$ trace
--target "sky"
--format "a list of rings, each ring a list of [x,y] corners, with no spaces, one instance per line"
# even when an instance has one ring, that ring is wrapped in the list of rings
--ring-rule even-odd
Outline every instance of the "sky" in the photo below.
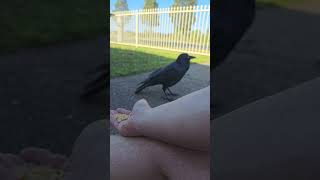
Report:
[[[129,9],[129,10],[133,10],[142,9],[144,4],[144,0],[127,0],[128,5]],[[157,0],[157,1],[159,8],[167,8],[171,6],[172,3],[173,5],[174,0]],[[198,4],[196,5],[208,5],[210,4],[210,0],[198,0]],[[114,9],[114,5],[116,1],[117,0],[110,0],[110,7],[111,13]]]

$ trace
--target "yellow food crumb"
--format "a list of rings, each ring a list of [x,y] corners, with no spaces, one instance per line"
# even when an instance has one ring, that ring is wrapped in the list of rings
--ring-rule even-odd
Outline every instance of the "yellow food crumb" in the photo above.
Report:
[[[116,117],[115,117],[118,122],[120,122],[128,119],[130,117],[128,115],[124,114],[117,114]]]

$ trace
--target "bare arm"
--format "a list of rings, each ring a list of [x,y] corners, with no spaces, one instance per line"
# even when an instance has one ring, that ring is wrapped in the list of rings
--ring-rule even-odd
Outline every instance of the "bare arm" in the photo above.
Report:
[[[181,146],[194,149],[208,151],[210,142],[210,85],[209,87],[199,90],[169,103],[164,104],[154,108],[150,108],[145,114],[141,120],[137,122],[136,127],[139,132],[145,136]]]

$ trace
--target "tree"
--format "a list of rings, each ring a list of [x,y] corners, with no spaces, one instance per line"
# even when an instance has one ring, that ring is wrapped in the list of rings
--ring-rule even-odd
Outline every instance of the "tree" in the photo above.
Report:
[[[159,18],[158,14],[153,14],[151,15],[152,19],[147,17],[146,15],[143,15],[141,19],[142,23],[150,26],[150,28],[157,26],[159,26]],[[157,4],[156,0],[144,0],[144,5],[143,9],[151,9],[158,8],[158,2]]]
[[[172,22],[174,26],[174,30],[175,32],[182,31],[187,30],[185,31],[190,31],[193,24],[195,23],[196,19],[195,14],[193,13],[186,16],[182,16],[180,20],[180,22],[177,22],[176,19],[176,15],[178,14],[173,13],[169,14],[171,22]],[[171,7],[178,7],[189,6],[193,6],[197,4],[197,0],[174,0],[174,2]],[[188,22],[191,21],[191,23]]]
[[[154,8],[158,8],[158,2],[157,4],[156,0],[144,0],[144,9]]]
[[[127,11],[129,9],[128,6],[127,0],[117,0],[115,4],[115,10],[113,11]]]
[[[129,10],[127,0],[117,0],[115,4],[115,7],[114,12],[119,11],[127,11]],[[124,23],[128,23],[130,21],[130,17],[128,16],[124,16],[123,19],[124,19]]]
[[[130,17],[128,16],[120,16],[116,17],[112,16],[112,19],[116,18],[117,26],[118,26],[117,31],[117,38],[120,43],[123,39],[124,28],[124,24],[129,22],[130,21]],[[115,10],[113,11],[125,11],[129,10],[127,2],[127,0],[117,0],[115,4]]]

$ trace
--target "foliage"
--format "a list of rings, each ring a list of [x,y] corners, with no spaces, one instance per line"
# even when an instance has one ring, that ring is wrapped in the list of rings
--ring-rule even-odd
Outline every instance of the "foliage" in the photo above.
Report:
[[[129,23],[131,19],[131,17],[130,16],[126,16],[118,17],[112,16],[111,18],[116,22],[121,31],[123,31],[124,25],[125,24]],[[127,11],[129,10],[127,0],[117,0],[115,4],[115,7],[114,12],[119,11]]]
[[[182,16],[179,22],[176,21],[176,14],[172,13],[170,14],[169,14],[171,22],[173,23],[174,29],[175,32],[180,31],[190,31],[192,27],[196,20],[195,13],[191,13],[190,15],[186,16]],[[197,4],[197,0],[174,0],[174,2],[172,6],[170,7],[178,7],[189,6],[193,6]],[[189,20],[184,20],[187,18],[189,18]],[[188,22],[192,21],[191,22],[191,23]],[[191,17],[188,17],[189,16]]]
[[[150,26],[150,28],[157,26],[159,26],[159,15],[157,14],[152,14],[151,16],[149,15],[142,15],[141,19],[142,23]],[[144,0],[144,5],[143,9],[153,9],[158,8],[158,2],[157,4],[156,0]],[[152,19],[150,18],[147,17],[152,17]]]
[[[115,4],[115,10],[113,11],[127,11],[129,9],[128,6],[127,0],[117,0]]]

